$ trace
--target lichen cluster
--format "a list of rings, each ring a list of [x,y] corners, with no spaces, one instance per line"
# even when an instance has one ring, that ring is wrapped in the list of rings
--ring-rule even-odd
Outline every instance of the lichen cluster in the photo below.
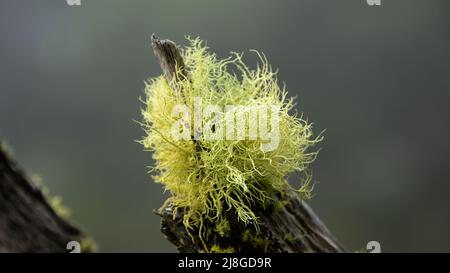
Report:
[[[243,54],[233,53],[229,58],[220,59],[214,54],[198,39],[190,39],[190,46],[183,49],[183,57],[188,78],[169,83],[163,76],[150,79],[146,84],[142,126],[147,134],[141,142],[146,150],[153,151],[154,166],[150,167],[155,181],[162,184],[171,193],[174,209],[185,209],[184,224],[188,231],[196,231],[200,239],[208,237],[212,232],[224,237],[230,230],[230,222],[239,221],[245,224],[258,228],[258,219],[254,212],[255,207],[265,208],[275,194],[282,194],[290,185],[285,177],[294,172],[304,172],[318,153],[308,149],[322,139],[313,135],[311,124],[294,112],[294,98],[288,98],[286,90],[278,85],[276,74],[269,65],[265,56],[256,52],[261,62],[255,69],[250,69],[242,60]],[[183,103],[192,109],[195,97],[201,97],[203,105],[243,105],[275,105],[279,107],[279,144],[274,150],[266,151],[260,148],[264,141],[260,139],[228,140],[209,140],[202,138],[198,140],[177,140],[172,133],[173,126],[181,117],[171,115],[174,107]],[[307,197],[310,195],[309,179],[305,179],[297,191]],[[214,225],[213,231],[204,227]],[[195,128],[192,128],[191,136],[195,134]],[[249,128],[239,128],[245,130]]]

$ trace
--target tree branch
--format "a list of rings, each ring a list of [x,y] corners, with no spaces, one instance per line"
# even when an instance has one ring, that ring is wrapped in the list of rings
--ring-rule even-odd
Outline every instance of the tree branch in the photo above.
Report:
[[[33,186],[16,164],[6,153],[0,145],[0,252],[67,252],[66,247],[68,242],[74,240],[81,241],[83,236],[80,230],[70,224],[65,220],[58,216],[48,203],[40,190]]]

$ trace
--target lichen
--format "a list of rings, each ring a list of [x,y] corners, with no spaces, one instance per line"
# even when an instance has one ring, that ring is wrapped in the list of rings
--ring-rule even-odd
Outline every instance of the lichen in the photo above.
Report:
[[[29,177],[34,186],[40,189],[40,190],[51,207],[58,216],[65,220],[70,220],[71,216],[71,210],[65,205],[63,203],[62,197],[55,195],[51,195],[49,188],[44,184],[42,176],[37,174],[33,174]],[[84,236],[79,239],[81,248],[80,251],[83,253],[87,252],[90,253],[98,251],[98,246],[96,242],[92,237],[83,235]]]
[[[54,210],[57,215],[64,219],[68,220],[71,216],[71,212],[69,208],[64,205],[60,196],[51,194],[49,189],[45,184],[41,175],[37,174],[31,174],[29,177],[34,186],[38,188],[42,193],[52,209]]]
[[[12,147],[4,140],[0,139],[0,148],[7,156],[12,158],[14,153],[14,151]]]
[[[98,250],[98,245],[95,240],[91,237],[90,236],[86,236],[82,238],[80,243],[81,249],[81,253],[90,253],[97,252]]]
[[[230,246],[231,247],[228,247],[224,248],[218,245],[213,245],[210,250],[211,253],[232,253],[236,252],[234,248]]]
[[[284,236],[284,240],[291,243],[295,241],[295,237],[294,235],[290,233],[286,233]]]
[[[201,241],[212,232],[206,230],[206,223],[217,223],[211,226],[220,236],[224,236],[229,230],[230,217],[237,217],[233,221],[237,220],[257,230],[260,221],[254,211],[255,207],[265,208],[269,204],[274,193],[283,194],[287,188],[292,188],[286,177],[295,172],[305,172],[310,164],[315,159],[317,152],[308,149],[321,140],[321,136],[313,136],[312,124],[294,111],[294,98],[288,98],[286,89],[279,86],[276,75],[269,65],[265,55],[255,52],[261,61],[255,69],[250,69],[243,61],[243,54],[233,53],[229,58],[221,59],[214,54],[198,39],[189,39],[191,45],[183,49],[183,57],[188,78],[169,83],[162,75],[151,79],[146,83],[142,125],[147,134],[141,142],[146,150],[153,151],[154,164],[151,168],[153,179],[171,193],[174,209],[187,208],[183,223],[189,232],[196,231]],[[261,149],[266,140],[256,139],[231,140],[227,139],[211,140],[202,136],[198,141],[174,138],[172,128],[181,118],[172,114],[177,105],[184,104],[193,109],[194,99],[202,97],[202,105],[218,105],[224,108],[228,105],[276,105],[279,110],[279,143],[275,149],[268,151]],[[297,191],[305,199],[310,196],[309,179],[306,179]],[[250,126],[247,122],[243,128],[237,128],[248,132]],[[196,132],[193,127],[189,134],[193,136]]]

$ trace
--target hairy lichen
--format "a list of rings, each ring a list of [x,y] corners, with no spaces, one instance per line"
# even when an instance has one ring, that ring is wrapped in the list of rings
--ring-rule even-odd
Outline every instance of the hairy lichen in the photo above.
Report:
[[[198,39],[190,39],[190,45],[183,50],[183,57],[188,78],[169,83],[163,76],[151,79],[146,84],[146,97],[142,123],[147,136],[141,141],[146,150],[152,150],[155,164],[151,169],[155,181],[164,185],[166,190],[171,192],[174,209],[186,208],[183,222],[188,231],[196,230],[201,241],[211,233],[205,230],[207,222],[222,237],[229,231],[231,219],[252,226],[257,230],[259,221],[254,211],[255,207],[263,208],[268,205],[274,193],[283,194],[287,188],[291,187],[286,177],[294,172],[304,172],[316,156],[318,152],[309,152],[309,148],[321,140],[321,136],[313,137],[312,125],[294,112],[294,98],[288,98],[286,90],[278,85],[276,74],[269,65],[265,56],[256,52],[261,62],[256,69],[250,69],[242,60],[243,54],[233,53],[229,58],[220,59],[214,54]],[[198,96],[202,98],[202,105],[218,105],[224,108],[228,105],[250,106],[259,105],[276,105],[279,110],[279,142],[276,148],[269,151],[260,148],[265,140],[248,138],[239,140],[219,139],[211,140],[202,136],[197,140],[186,139],[180,140],[173,136],[173,127],[181,118],[172,114],[177,105],[186,104],[192,111],[195,100]],[[297,190],[304,198],[310,195],[309,178]],[[247,122],[243,128],[237,128],[248,132],[250,126]],[[194,136],[196,132],[193,127],[189,135]]]

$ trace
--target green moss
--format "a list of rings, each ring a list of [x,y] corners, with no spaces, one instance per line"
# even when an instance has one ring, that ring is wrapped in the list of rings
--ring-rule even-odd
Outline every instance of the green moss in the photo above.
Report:
[[[287,233],[286,235],[285,233],[284,240],[291,243],[295,241],[295,238],[293,234],[289,233]]]
[[[155,181],[162,184],[172,195],[175,210],[179,208],[187,208],[183,223],[189,232],[195,231],[205,247],[204,239],[211,235],[213,230],[223,238],[230,229],[230,223],[237,220],[258,230],[259,221],[254,212],[255,207],[264,208],[268,206],[274,193],[283,194],[290,186],[285,177],[295,172],[304,172],[315,158],[318,152],[309,152],[309,148],[320,141],[321,137],[313,137],[312,125],[293,111],[294,103],[293,98],[288,98],[287,91],[278,85],[276,74],[272,70],[263,54],[256,53],[262,62],[253,71],[242,60],[243,54],[233,53],[230,58],[220,59],[214,54],[209,52],[200,39],[193,39],[183,52],[183,57],[189,79],[169,84],[163,76],[151,79],[146,84],[145,108],[142,112],[143,118],[143,127],[147,134],[141,142],[146,150],[152,151],[155,164],[151,170]],[[202,105],[217,105],[223,107],[227,105],[252,106],[259,105],[276,105],[279,109],[279,145],[271,151],[265,151],[260,147],[267,142],[261,139],[251,140],[209,140],[203,137],[197,141],[176,139],[172,133],[173,126],[181,119],[171,114],[177,105],[185,104],[192,110],[196,97],[202,97]],[[298,191],[301,198],[308,198],[310,194],[309,180],[306,179]],[[247,132],[250,126],[246,123],[245,128],[240,128]],[[193,128],[190,135],[195,133]]]
[[[215,227],[215,231],[222,237],[226,235],[230,230],[230,225],[228,220],[226,219],[222,219],[221,221],[217,223]]]
[[[12,158],[14,153],[14,151],[12,147],[5,141],[0,139],[0,149],[8,156]]]
[[[69,208],[64,205],[60,196],[52,196],[47,186],[43,182],[43,180],[41,176],[37,174],[33,174],[29,176],[29,179],[34,186],[38,188],[42,193],[50,206],[58,216],[62,218],[67,220],[70,218],[71,212]],[[81,248],[81,252],[95,252],[99,249],[96,243],[91,237],[85,236],[87,237],[82,238],[80,242]],[[0,149],[6,153],[6,155],[12,158],[13,156],[13,151],[12,147],[2,140],[0,140]]]
[[[232,247],[231,246],[226,248],[223,248],[218,245],[213,245],[210,250],[211,253],[234,253],[235,251],[236,250]]]
[[[49,188],[43,183],[43,179],[40,175],[36,174],[32,174],[29,178],[32,183],[41,190],[47,201],[56,214],[62,218],[67,219],[69,219],[71,212],[69,208],[64,205],[63,206],[62,198],[59,196],[55,195],[51,195],[50,192]]]
[[[56,213],[61,217],[67,219],[70,217],[71,213],[71,212],[67,207],[63,205],[62,200],[62,198],[58,196],[54,196],[50,198],[49,197],[49,201],[51,206]]]
[[[70,215],[70,210],[63,205],[61,197],[57,196],[51,196],[48,188],[44,185],[43,180],[41,176],[37,174],[30,174],[29,178],[33,185],[39,188],[56,214],[63,218],[67,219]],[[13,158],[13,149],[5,140],[0,140],[0,147],[9,157]]]
[[[286,205],[288,205],[290,201],[288,200],[277,200],[274,205],[273,208],[274,211],[278,211],[283,209]]]

